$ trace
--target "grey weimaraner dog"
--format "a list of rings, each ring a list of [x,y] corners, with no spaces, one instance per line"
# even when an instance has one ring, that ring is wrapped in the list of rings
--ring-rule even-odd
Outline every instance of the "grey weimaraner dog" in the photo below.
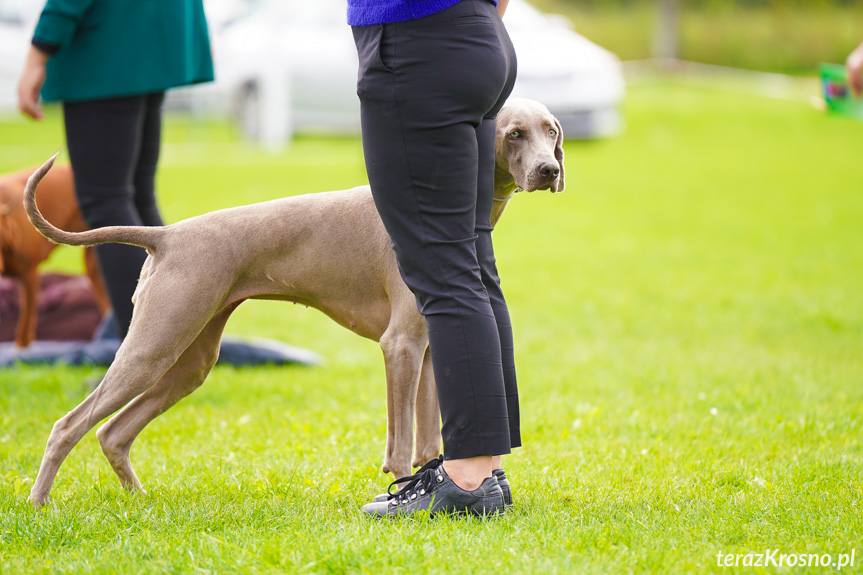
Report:
[[[129,460],[131,444],[147,424],[200,386],[216,361],[223,328],[234,309],[248,298],[289,300],[315,307],[357,334],[379,342],[384,353],[387,384],[387,441],[383,469],[399,479],[439,454],[441,442],[439,412],[428,347],[426,325],[413,296],[400,277],[389,239],[376,211],[367,185],[344,191],[309,194],[213,212],[163,227],[107,227],[79,233],[64,232],[48,223],[36,208],[35,189],[54,161],[50,159],[28,180],[25,199],[27,211],[36,228],[53,242],[74,245],[91,245],[113,242],[142,246],[149,251],[134,297],[135,305],[130,330],[100,385],[83,402],[54,424],[29,500],[37,507],[45,504],[58,469],[72,448],[101,420],[121,410],[95,433],[107,458],[126,489],[142,488]],[[562,134],[559,123],[543,105],[529,100],[512,100],[500,112],[497,121],[495,186],[492,225],[498,220],[515,190],[564,189]],[[416,452],[411,462],[412,434],[416,409]]]

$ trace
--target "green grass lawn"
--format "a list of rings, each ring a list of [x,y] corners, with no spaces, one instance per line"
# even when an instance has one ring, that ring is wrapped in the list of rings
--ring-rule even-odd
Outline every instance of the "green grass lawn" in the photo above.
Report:
[[[682,0],[678,27],[679,57],[685,60],[764,71],[800,74],[816,74],[819,62],[842,63],[863,38],[863,3],[859,0],[834,1],[828,0],[735,1],[731,0]],[[656,0],[532,0],[533,4],[545,11],[560,14],[568,18],[578,32],[626,60],[647,58],[651,56],[657,18]]]
[[[91,432],[70,455],[53,486],[54,507],[34,513],[26,501],[52,423],[87,395],[86,381],[102,373],[96,368],[18,368],[0,373],[0,573],[285,572],[599,573],[728,571],[717,566],[717,553],[843,554],[856,549],[856,572],[863,561],[863,446],[863,175],[860,170],[863,123],[825,116],[804,105],[656,83],[631,89],[625,108],[628,128],[619,139],[567,145],[567,192],[517,195],[496,232],[498,258],[515,325],[525,446],[505,461],[517,505],[498,521],[454,519],[375,521],[363,517],[358,508],[388,483],[379,472],[385,433],[385,384],[380,350],[313,311],[273,302],[244,303],[227,328],[229,333],[279,338],[320,352],[328,363],[318,368],[215,369],[204,387],[146,428],[131,454],[147,494],[130,495],[122,491]],[[228,129],[171,121],[159,179],[161,204],[170,221],[212,209],[286,195],[346,187],[365,181],[359,141],[302,137],[283,155],[270,156],[235,143]],[[0,122],[0,171],[40,162],[61,145],[55,109],[46,125]],[[64,248],[49,262],[52,269],[78,269],[78,253]]]

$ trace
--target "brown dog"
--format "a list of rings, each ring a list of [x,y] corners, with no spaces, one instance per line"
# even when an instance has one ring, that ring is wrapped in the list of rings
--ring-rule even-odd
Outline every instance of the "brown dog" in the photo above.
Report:
[[[30,178],[25,195],[25,207],[36,228],[53,241],[74,246],[116,242],[145,247],[149,253],[134,297],[135,305],[130,329],[105,377],[91,395],[54,425],[30,498],[35,506],[44,505],[61,463],[83,436],[104,418],[121,410],[95,433],[103,451],[122,484],[131,491],[142,488],[128,457],[134,440],[148,423],[201,386],[217,358],[222,331],[231,313],[247,298],[289,300],[315,307],[355,333],[379,342],[384,354],[387,384],[387,443],[383,469],[400,478],[441,452],[440,417],[428,348],[427,325],[417,309],[415,298],[401,278],[389,239],[377,212],[368,186],[341,191],[302,195],[209,213],[163,227],[106,227],[82,233],[69,233],[47,223],[36,208],[34,191],[53,163],[51,159]],[[504,106],[497,118],[496,165],[492,226],[497,222],[516,189],[563,191],[564,185],[562,134],[559,123],[541,103],[525,100],[512,100]],[[416,420],[416,452],[411,461],[412,434]]]
[[[0,177],[0,274],[19,279],[20,285],[20,313],[15,335],[15,342],[18,347],[27,347],[35,339],[40,282],[37,268],[57,246],[43,237],[29,222],[23,204],[23,192],[28,179],[35,168]],[[39,208],[48,220],[64,229],[82,231],[89,230],[80,213],[75,196],[74,182],[71,167],[67,165],[57,167],[46,176],[40,186]],[[102,314],[109,308],[108,300],[98,267],[93,249],[89,248],[84,251],[87,274],[91,282],[94,296]]]

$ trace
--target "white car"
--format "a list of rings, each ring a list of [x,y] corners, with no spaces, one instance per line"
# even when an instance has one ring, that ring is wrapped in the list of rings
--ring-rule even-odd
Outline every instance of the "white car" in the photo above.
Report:
[[[523,0],[510,0],[504,20],[517,54],[518,62],[518,75],[512,96],[535,99],[545,104],[560,121],[566,137],[580,139],[613,135],[621,130],[622,122],[618,108],[624,99],[625,87],[621,63],[615,55],[576,33],[564,17],[543,14]]]
[[[187,88],[189,103],[198,110],[234,114],[246,136],[277,146],[294,132],[359,133],[359,104],[356,94],[357,56],[350,29],[346,24],[346,0],[270,0],[257,3],[257,8],[233,19],[226,6],[249,7],[234,0],[209,0],[205,4],[210,19],[216,75],[215,85]],[[544,15],[522,0],[510,0],[505,20],[519,59],[519,74],[512,96],[539,99],[558,117],[568,138],[588,138],[612,135],[621,129],[621,120],[618,108],[626,91],[619,58],[574,32],[563,17]],[[218,6],[219,18],[212,15]]]
[[[273,0],[244,16],[229,18],[223,23],[211,16],[214,2],[204,2],[208,12],[216,79],[216,83],[188,88],[190,102],[194,109],[208,113],[229,113],[237,119],[245,136],[277,146],[294,132],[359,133],[359,103],[356,94],[357,57],[350,28],[346,24],[346,2],[342,0],[316,0],[312,3],[289,0]]]

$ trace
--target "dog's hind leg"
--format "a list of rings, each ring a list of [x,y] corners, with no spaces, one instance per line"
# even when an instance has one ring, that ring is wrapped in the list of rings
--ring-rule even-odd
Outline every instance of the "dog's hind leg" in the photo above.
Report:
[[[104,453],[124,487],[130,491],[141,490],[141,485],[131,464],[129,454],[133,442],[146,425],[199,387],[208,375],[218,358],[220,341],[226,322],[239,303],[235,303],[223,310],[212,319],[175,363],[156,384],[133,400],[95,433]]]
[[[416,430],[415,453],[412,463],[413,467],[419,467],[440,455],[441,443],[441,434],[440,430],[441,420],[440,411],[432,366],[431,356],[428,348],[426,348],[423,359],[416,399]]]
[[[414,408],[419,375],[424,348],[424,344],[415,337],[401,331],[398,326],[392,327],[383,334],[380,342],[384,355],[387,384],[387,442],[382,472],[391,472],[396,479],[410,475],[412,471],[410,464],[413,439]]]
[[[87,432],[102,420],[148,389],[164,375],[222,306],[223,296],[204,298],[200,290],[177,293],[176,284],[160,285],[141,289],[130,329],[103,381],[83,402],[55,423],[49,436],[45,452],[29,498],[35,507],[46,505],[50,490],[60,466],[68,454]],[[148,306],[148,301],[159,302],[160,306]]]

